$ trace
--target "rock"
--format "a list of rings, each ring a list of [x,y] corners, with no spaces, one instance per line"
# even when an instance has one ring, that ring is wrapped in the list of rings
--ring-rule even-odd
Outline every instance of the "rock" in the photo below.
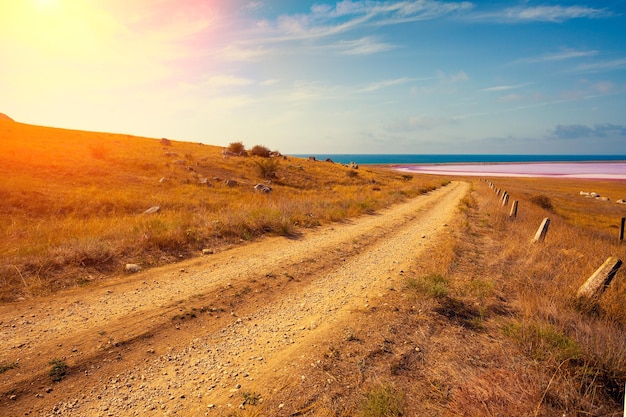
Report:
[[[198,182],[199,185],[205,186],[212,187],[212,184],[210,183],[208,178],[201,178]]]
[[[162,177],[159,181],[159,183],[163,183],[167,181],[167,178],[166,177]]]
[[[131,273],[135,273],[140,271],[141,269],[140,265],[136,264],[126,264],[125,267],[125,271]]]
[[[259,183],[254,186],[255,191],[261,192],[262,193],[269,194],[272,190],[272,188],[264,184]]]
[[[202,255],[209,255],[214,254],[214,251],[211,249],[210,249],[204,248],[206,249],[202,249]]]
[[[228,179],[224,181],[224,184],[229,187],[236,187],[238,185],[237,181]]]
[[[161,209],[161,207],[159,206],[153,206],[143,212],[143,214],[152,214],[159,213]]]
[[[316,160],[315,156],[309,156],[308,159],[308,161],[314,161],[312,162],[316,161]]]
[[[616,201],[616,203],[621,204],[626,204],[626,200],[622,199],[620,199]]]

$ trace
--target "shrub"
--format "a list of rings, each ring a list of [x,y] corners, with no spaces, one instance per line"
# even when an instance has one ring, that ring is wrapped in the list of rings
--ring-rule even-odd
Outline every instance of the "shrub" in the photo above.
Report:
[[[68,365],[63,361],[59,359],[54,359],[48,363],[53,366],[52,367],[49,372],[49,374],[52,378],[53,381],[58,382],[62,380],[67,374],[68,370]]]
[[[233,142],[228,145],[227,150],[228,151],[238,155],[244,156],[246,155],[246,151],[244,146],[242,142]]]
[[[264,178],[270,179],[276,177],[276,173],[280,164],[279,160],[275,159],[268,159],[266,160],[261,160],[255,161],[259,175]]]
[[[550,198],[544,195],[539,195],[532,197],[530,200],[532,203],[549,211],[553,211],[553,206],[551,201]]]
[[[270,151],[267,147],[259,145],[255,145],[249,152],[251,155],[265,158],[269,158],[270,156]]]

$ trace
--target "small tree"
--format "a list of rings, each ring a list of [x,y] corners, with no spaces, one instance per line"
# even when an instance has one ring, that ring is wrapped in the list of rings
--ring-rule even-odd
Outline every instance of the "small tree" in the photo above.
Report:
[[[245,156],[246,154],[245,148],[242,142],[233,142],[228,145],[227,150],[237,155]]]
[[[265,158],[269,158],[270,156],[270,151],[267,147],[260,145],[256,145],[249,151],[251,155],[257,156]]]

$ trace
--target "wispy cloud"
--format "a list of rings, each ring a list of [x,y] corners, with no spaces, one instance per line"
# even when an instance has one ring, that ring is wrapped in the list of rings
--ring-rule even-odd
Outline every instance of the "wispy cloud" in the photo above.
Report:
[[[407,83],[414,80],[405,76],[401,78],[393,79],[380,81],[378,82],[372,83],[365,87],[361,89],[357,90],[357,92],[370,92],[382,89],[388,87]]]
[[[345,33],[360,27],[369,26],[385,26],[417,21],[434,19],[455,13],[466,11],[473,8],[473,4],[467,1],[457,2],[445,2],[436,0],[404,1],[392,1],[388,2],[363,0],[359,1],[344,0],[335,4],[334,6],[325,4],[312,6],[309,14],[280,15],[275,22],[267,21],[258,22],[255,28],[261,36],[254,41],[261,42],[275,42],[310,39],[318,39]]]
[[[585,73],[593,73],[613,71],[618,70],[622,70],[626,69],[626,58],[619,59],[603,61],[599,61],[590,63],[582,63],[571,69],[572,72]]]
[[[513,7],[495,11],[482,13],[477,13],[470,17],[476,20],[485,20],[503,23],[549,22],[553,22],[558,23],[573,19],[594,19],[612,17],[613,13],[605,9],[582,6],[558,6]]]
[[[496,102],[503,103],[507,103],[523,101],[524,97],[518,94],[510,94],[499,97]]]
[[[372,37],[364,37],[356,40],[347,41],[343,40],[331,45],[331,48],[337,49],[341,55],[369,55],[390,50],[396,48],[396,46],[392,44],[380,42]]]
[[[535,63],[552,62],[568,60],[572,59],[585,58],[595,56],[600,52],[593,50],[582,50],[578,51],[574,50],[566,50],[564,51],[550,53],[533,57],[523,58],[515,62],[522,63]]]
[[[529,85],[529,83],[522,83],[524,84],[508,85],[501,85],[484,88],[479,91],[488,92],[499,92],[517,89],[525,87]]]

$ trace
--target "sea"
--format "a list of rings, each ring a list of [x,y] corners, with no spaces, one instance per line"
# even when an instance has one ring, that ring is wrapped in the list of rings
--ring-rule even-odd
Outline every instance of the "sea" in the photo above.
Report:
[[[334,162],[347,164],[353,162],[362,165],[374,164],[379,165],[411,165],[434,164],[484,164],[517,163],[560,162],[597,162],[626,161],[626,155],[521,155],[499,154],[298,154],[293,156],[306,158],[313,156],[318,160],[322,161],[329,159]]]
[[[330,160],[334,162],[347,164],[353,162],[360,165],[385,165],[397,170],[413,173],[470,176],[548,177],[626,180],[626,155],[505,155],[483,154],[316,154],[311,155],[297,155],[303,157],[312,156],[321,161]]]

